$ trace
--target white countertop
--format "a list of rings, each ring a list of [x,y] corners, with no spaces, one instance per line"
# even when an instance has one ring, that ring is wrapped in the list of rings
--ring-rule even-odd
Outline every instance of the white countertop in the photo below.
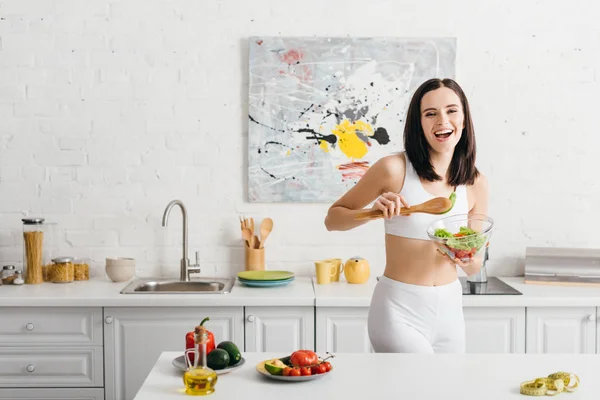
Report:
[[[115,283],[106,278],[95,278],[88,281],[77,281],[65,284],[45,283],[34,285],[6,285],[0,286],[0,306],[20,306],[51,307],[62,306],[85,307],[128,307],[213,306],[314,306],[314,292],[312,282],[309,277],[296,277],[294,281],[283,287],[261,288],[242,286],[237,279],[230,293],[226,294],[206,294],[202,293],[186,294],[121,294],[120,291],[130,282],[121,282]]]
[[[572,372],[580,377],[580,386],[574,393],[560,393],[557,399],[581,400],[598,398],[600,383],[596,376],[600,370],[600,357],[596,355],[506,354],[472,354],[460,355],[438,354],[339,354],[331,361],[333,368],[329,374],[315,380],[295,383],[272,380],[256,372],[256,364],[263,360],[282,357],[287,354],[267,353],[245,353],[246,364],[239,369],[223,375],[219,375],[215,390],[208,398],[213,399],[260,399],[276,397],[291,400],[304,400],[315,397],[326,399],[397,399],[401,398],[422,399],[484,399],[489,400],[524,399],[519,391],[520,383],[560,371]],[[179,399],[185,397],[181,371],[172,366],[172,360],[181,354],[177,352],[163,352],[133,400],[160,400]]]
[[[374,276],[366,284],[348,284],[342,276],[340,282],[324,285],[316,284],[316,279],[305,276],[297,276],[295,281],[286,286],[269,288],[254,288],[243,286],[236,280],[231,292],[227,294],[121,294],[120,292],[129,282],[114,283],[107,278],[93,278],[88,281],[82,281],[65,284],[44,283],[37,285],[0,285],[0,307],[16,306],[49,307],[65,306],[84,307],[139,307],[200,306],[304,306],[331,307],[369,307],[376,280]],[[522,277],[499,278],[524,294],[521,295],[463,295],[463,303],[465,307],[535,307],[570,306],[587,306],[600,307],[600,287],[564,286],[524,284]]]
[[[499,279],[521,292],[523,295],[463,295],[463,306],[468,307],[502,307],[587,306],[600,306],[600,287],[565,286],[549,285],[525,284],[523,277],[499,277]],[[342,277],[339,282],[322,285],[317,284],[313,277],[316,307],[369,307],[372,294],[377,282],[376,277],[372,276],[366,284],[349,284]]]

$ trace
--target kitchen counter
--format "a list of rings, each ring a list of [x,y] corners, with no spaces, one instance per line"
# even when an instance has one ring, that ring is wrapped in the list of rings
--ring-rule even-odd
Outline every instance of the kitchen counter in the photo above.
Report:
[[[87,281],[77,281],[66,284],[44,283],[36,285],[6,285],[0,286],[0,307],[16,306],[49,307],[65,306],[78,307],[164,307],[175,306],[179,307],[200,306],[314,306],[314,292],[311,277],[298,277],[287,286],[268,288],[257,288],[241,285],[237,279],[230,293],[226,294],[207,294],[203,293],[187,294],[121,294],[120,292],[129,282],[113,282],[106,278],[94,278]]]
[[[315,380],[295,383],[272,380],[256,372],[256,365],[259,361],[287,355],[274,353],[245,353],[246,364],[239,369],[219,376],[214,393],[207,398],[214,399],[255,399],[275,396],[289,400],[305,400],[316,395],[320,398],[371,399],[403,398],[428,399],[456,398],[464,400],[484,398],[488,400],[525,399],[519,392],[520,383],[560,371],[572,372],[578,375],[581,383],[574,393],[562,393],[557,397],[572,400],[597,398],[600,388],[597,372],[600,368],[600,359],[597,355],[503,354],[473,354],[461,355],[439,354],[434,355],[412,354],[339,354],[332,360],[333,370],[327,375]],[[164,400],[185,398],[182,375],[171,363],[181,353],[175,352],[163,352],[133,400]]]
[[[525,284],[523,277],[499,277],[499,279],[521,292],[523,295],[463,295],[463,306],[468,307],[545,307],[568,306],[600,306],[600,287],[566,286]],[[314,277],[313,281],[315,294],[315,306],[320,307],[369,307],[372,294],[377,282],[376,277],[372,276],[366,284],[348,284],[342,277],[339,282],[323,285],[317,284]]]
[[[157,293],[141,294],[121,294],[120,292],[129,282],[114,283],[107,278],[93,278],[88,281],[81,281],[64,284],[45,283],[37,285],[0,285],[0,306],[6,307],[11,306],[52,307],[64,306],[79,307],[133,307],[206,306],[306,306],[329,307],[368,307],[377,280],[374,276],[366,284],[348,284],[342,277],[339,282],[326,285],[318,285],[315,278],[304,276],[297,276],[295,281],[286,286],[269,288],[254,288],[243,286],[236,280],[231,292],[227,294],[161,294]],[[600,288],[593,287],[524,284],[522,277],[506,277],[500,279],[524,294],[520,295],[463,295],[463,303],[465,307],[551,307],[562,306],[600,306]]]

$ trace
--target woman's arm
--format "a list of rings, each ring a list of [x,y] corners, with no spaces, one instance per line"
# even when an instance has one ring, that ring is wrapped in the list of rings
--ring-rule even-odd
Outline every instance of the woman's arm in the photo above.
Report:
[[[342,231],[349,230],[366,223],[369,220],[354,220],[355,216],[366,206],[385,193],[372,207],[384,210],[384,216],[389,217],[393,215],[398,215],[403,202],[398,193],[403,184],[405,164],[402,157],[397,155],[383,157],[369,168],[357,184],[339,199],[329,208],[325,221],[325,225],[328,231]]]

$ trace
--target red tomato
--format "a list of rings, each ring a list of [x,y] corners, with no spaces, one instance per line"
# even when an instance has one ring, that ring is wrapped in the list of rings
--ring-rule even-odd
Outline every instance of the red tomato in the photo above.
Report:
[[[285,367],[283,371],[283,376],[290,376],[290,374],[292,370],[293,369],[289,367]]]
[[[327,366],[324,364],[327,362],[323,362],[318,365],[318,373],[320,374],[328,372]],[[329,363],[329,368],[331,368],[331,366]]]
[[[312,375],[316,375],[320,373],[319,370],[319,365],[312,365],[314,366],[310,367],[311,369],[311,373]]]
[[[320,363],[325,367],[326,372],[329,372],[330,371],[332,367],[330,363],[326,361],[322,362],[324,363]]]
[[[454,237],[463,237],[466,235],[463,233],[458,233],[454,234]]]
[[[301,375],[304,376],[310,375],[312,374],[311,369],[310,367],[302,367],[300,368],[301,372]]]
[[[466,250],[455,250],[455,257],[460,259],[465,258],[469,256],[470,252]]]
[[[292,368],[289,373],[289,376],[301,376],[301,373],[300,368]]]
[[[299,350],[294,352],[291,356],[290,361],[293,366],[310,366],[318,363],[318,358],[317,354],[310,350]]]

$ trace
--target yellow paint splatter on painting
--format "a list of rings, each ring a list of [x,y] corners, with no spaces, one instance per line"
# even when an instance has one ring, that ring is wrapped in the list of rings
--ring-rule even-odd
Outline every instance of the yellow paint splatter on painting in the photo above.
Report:
[[[288,148],[286,155],[289,156],[291,154],[291,150],[289,149]]]
[[[357,132],[358,131],[364,135],[369,136],[373,136],[373,129],[371,125],[362,121],[357,121],[353,123],[346,119],[336,126],[331,132],[337,137],[340,150],[350,159],[359,159],[365,156],[368,151],[368,147],[366,143],[358,137]],[[321,147],[324,151],[328,151],[328,147],[326,141],[321,141]]]
[[[329,143],[324,140],[323,139],[320,143],[320,147],[325,153],[329,152]]]

